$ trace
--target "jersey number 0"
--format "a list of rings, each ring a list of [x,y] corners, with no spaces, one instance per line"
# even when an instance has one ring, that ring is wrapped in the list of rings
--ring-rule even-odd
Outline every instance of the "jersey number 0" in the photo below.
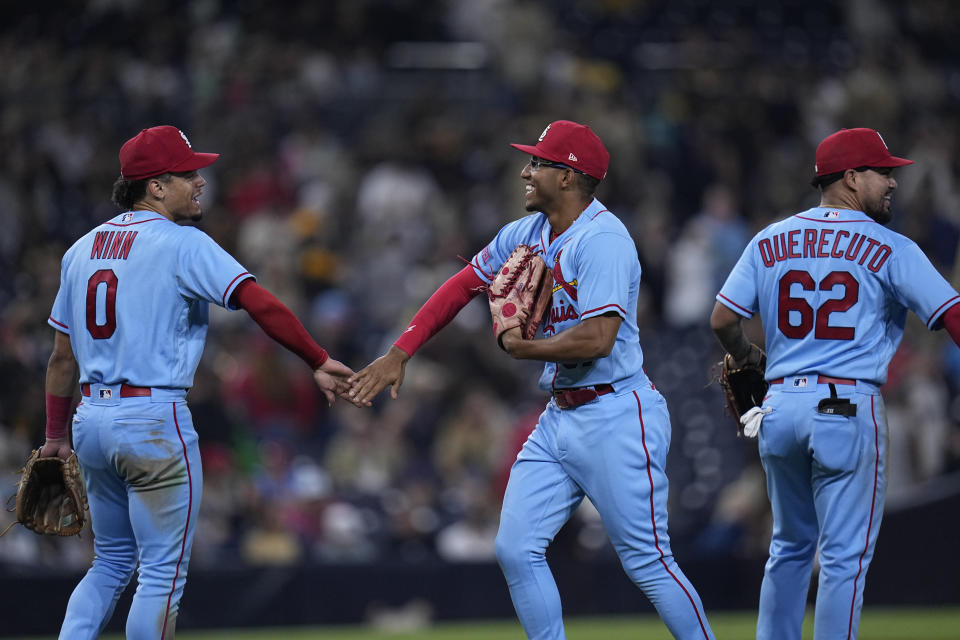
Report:
[[[86,323],[88,331],[94,339],[106,339],[111,337],[116,329],[116,298],[118,279],[112,268],[95,271],[88,281],[86,296]],[[106,294],[104,300],[103,316],[105,320],[103,324],[97,324],[97,304],[98,290],[101,284],[106,284]]]

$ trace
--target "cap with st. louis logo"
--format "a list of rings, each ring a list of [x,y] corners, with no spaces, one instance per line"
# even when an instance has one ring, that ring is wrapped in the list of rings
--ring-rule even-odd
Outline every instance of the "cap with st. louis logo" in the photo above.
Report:
[[[608,170],[610,155],[598,136],[587,126],[566,120],[559,120],[548,125],[541,135],[536,145],[511,144],[512,147],[534,156],[565,165],[599,180],[604,178]]]

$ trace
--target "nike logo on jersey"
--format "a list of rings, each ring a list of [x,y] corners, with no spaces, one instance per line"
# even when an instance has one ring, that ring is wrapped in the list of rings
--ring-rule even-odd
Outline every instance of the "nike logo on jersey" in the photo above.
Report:
[[[413,324],[411,324],[405,331],[404,333],[407,333],[413,330],[417,325]]]

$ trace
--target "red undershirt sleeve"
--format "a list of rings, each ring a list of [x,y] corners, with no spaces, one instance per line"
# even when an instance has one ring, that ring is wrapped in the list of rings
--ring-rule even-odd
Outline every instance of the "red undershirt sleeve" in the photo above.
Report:
[[[955,304],[946,311],[942,318],[944,326],[947,331],[955,343],[960,347],[960,304]]]
[[[64,438],[67,436],[68,428],[68,424],[72,402],[72,397],[63,397],[54,395],[47,392],[45,395],[46,417],[45,435],[48,440]]]
[[[393,344],[411,356],[424,344],[441,329],[449,323],[466,304],[485,289],[486,283],[477,276],[472,266],[468,265],[445,282],[427,301],[414,316],[404,333]]]
[[[316,343],[292,311],[272,294],[251,279],[247,279],[237,287],[230,298],[236,307],[243,308],[268,336],[301,358],[314,370],[323,365],[329,357],[328,353]]]

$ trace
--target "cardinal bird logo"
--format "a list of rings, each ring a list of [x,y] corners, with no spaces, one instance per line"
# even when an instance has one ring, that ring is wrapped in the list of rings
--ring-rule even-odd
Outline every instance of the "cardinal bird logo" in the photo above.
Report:
[[[560,250],[555,259],[555,264],[553,268],[553,275],[555,284],[554,291],[555,292],[562,288],[573,301],[577,301],[577,291],[576,287],[577,283],[576,279],[569,283],[563,276],[560,264],[560,257],[563,250]]]

